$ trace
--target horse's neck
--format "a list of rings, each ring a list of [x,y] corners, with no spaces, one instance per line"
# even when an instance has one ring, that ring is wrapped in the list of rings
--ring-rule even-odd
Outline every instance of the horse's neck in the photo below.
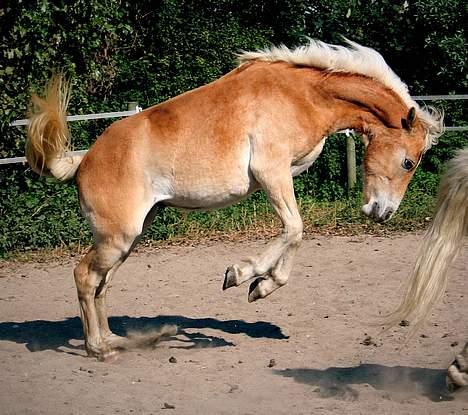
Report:
[[[365,76],[342,73],[335,73],[330,75],[320,84],[320,88],[325,90],[326,102],[325,104],[335,116],[332,129],[335,131],[342,129],[349,128],[360,130],[365,129],[367,124],[380,123],[387,127],[397,128],[401,128],[401,119],[405,117],[408,110],[400,97],[393,91],[383,85],[379,82]]]

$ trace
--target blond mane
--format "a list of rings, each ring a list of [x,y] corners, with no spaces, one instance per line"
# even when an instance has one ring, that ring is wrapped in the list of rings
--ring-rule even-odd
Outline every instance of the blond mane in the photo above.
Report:
[[[275,46],[252,52],[243,52],[238,55],[239,64],[254,60],[273,62],[282,61],[287,62],[293,65],[308,66],[332,72],[343,72],[354,73],[366,76],[378,81],[395,92],[409,108],[414,107],[426,130],[426,150],[436,143],[438,138],[443,132],[443,113],[432,107],[421,108],[410,96],[407,86],[393,71],[378,52],[371,48],[365,47],[355,42],[345,39],[349,47],[329,44],[308,38],[309,44],[290,49],[284,45]]]

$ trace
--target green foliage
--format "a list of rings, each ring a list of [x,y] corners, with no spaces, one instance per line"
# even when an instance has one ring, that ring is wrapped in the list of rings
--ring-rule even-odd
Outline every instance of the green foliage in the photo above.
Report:
[[[332,201],[344,198],[347,194],[346,187],[346,176],[347,172],[346,165],[346,140],[344,135],[340,134],[331,136],[327,139],[323,150],[320,156],[309,171],[295,179],[295,188],[296,196],[302,199],[327,200]]]
[[[468,86],[466,36],[467,9],[464,0],[395,1],[327,0],[319,2],[308,0],[207,0],[202,2],[194,0],[131,1],[127,0],[5,0],[0,7],[0,137],[0,158],[23,155],[24,149],[24,129],[7,126],[12,120],[25,117],[31,92],[40,90],[54,68],[61,68],[73,80],[73,91],[69,111],[73,114],[122,110],[130,100],[146,107],[216,79],[234,66],[236,52],[282,43],[292,46],[303,42],[306,35],[341,44],[343,35],[380,50],[394,70],[408,83],[412,94],[465,93]],[[40,179],[20,164],[0,168],[0,254],[13,250],[90,243],[91,235],[79,212],[76,190],[73,183],[64,185],[49,179]],[[311,170],[294,181],[296,193],[306,212],[319,205],[334,206],[336,224],[367,221],[359,213],[359,188],[348,194],[346,183],[345,141],[342,135],[329,137],[322,155]],[[238,206],[209,214],[193,213],[187,215],[171,209],[163,210],[147,235],[155,239],[166,239],[200,227],[216,231],[243,230],[273,216],[263,194],[259,192]],[[467,145],[466,134],[447,133],[440,139],[440,144],[426,155],[400,211],[400,218],[414,225],[414,212],[422,219],[430,211],[441,171],[456,149]],[[90,122],[73,123],[71,128],[75,149],[87,148],[112,120]],[[466,104],[453,103],[436,103],[446,109],[447,125],[460,125],[466,121]],[[321,226],[331,217],[322,215],[316,224]],[[362,146],[358,145],[358,163],[362,157]]]
[[[340,37],[344,36],[370,46],[380,51],[392,68],[410,87],[410,91],[415,95],[421,95],[425,93],[442,94],[466,91],[468,80],[466,76],[466,66],[468,54],[465,29],[468,18],[468,9],[464,0],[387,1],[381,0],[325,0],[320,2],[306,1],[306,12],[305,33],[310,36],[333,42],[341,43]]]

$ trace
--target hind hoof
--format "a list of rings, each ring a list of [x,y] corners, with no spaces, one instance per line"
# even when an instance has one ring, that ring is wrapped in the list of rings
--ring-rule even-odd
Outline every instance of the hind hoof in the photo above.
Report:
[[[98,361],[105,362],[111,362],[115,360],[118,354],[118,350],[105,341],[104,341],[97,346],[89,344],[85,344],[85,346],[88,357],[96,358]],[[110,336],[108,337],[119,338],[119,336]]]
[[[120,336],[113,333],[111,333],[103,337],[104,341],[111,349],[120,347],[118,346],[125,341],[125,337]]]
[[[98,361],[102,362],[109,363],[115,362],[118,358],[119,353],[118,351],[113,349],[110,349],[102,353],[97,356]]]

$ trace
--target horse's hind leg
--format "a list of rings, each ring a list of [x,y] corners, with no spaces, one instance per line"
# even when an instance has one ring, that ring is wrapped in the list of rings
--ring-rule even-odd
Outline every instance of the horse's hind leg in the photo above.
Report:
[[[101,333],[101,328],[103,316],[101,311],[98,313],[95,300],[99,287],[106,286],[106,279],[110,272],[127,254],[132,244],[133,238],[119,236],[115,236],[99,240],[95,244],[78,265],[75,269],[74,273],[80,306],[85,340],[85,347],[89,355],[104,359],[110,355],[112,351]],[[108,329],[107,320],[104,326],[104,334]],[[102,307],[102,303],[98,305]]]
[[[147,215],[143,224],[142,232],[136,237],[128,250],[113,266],[102,281],[96,291],[95,298],[95,302],[101,337],[110,347],[115,340],[117,342],[121,339],[111,331],[109,327],[108,321],[106,299],[107,291],[111,281],[118,269],[128,257],[133,249],[137,244],[146,230],[153,221],[156,214],[162,207],[156,204]]]
[[[101,337],[103,339],[108,343],[110,339],[116,336],[111,330],[108,323],[107,308],[106,299],[107,291],[110,285],[112,278],[119,267],[124,262],[125,258],[124,258],[116,263],[107,274],[97,289],[95,295],[95,303]]]
[[[97,287],[95,295],[95,303],[101,337],[109,345],[111,345],[113,339],[117,339],[120,337],[111,332],[108,322],[106,298],[108,289],[112,279],[118,269],[128,257],[136,244],[139,238],[137,238],[128,251],[118,260],[101,281],[100,285]]]
[[[468,341],[464,347],[461,353],[457,355],[455,361],[451,365],[448,370],[447,377],[447,384],[450,390],[455,390],[459,388],[459,387],[468,386]]]

